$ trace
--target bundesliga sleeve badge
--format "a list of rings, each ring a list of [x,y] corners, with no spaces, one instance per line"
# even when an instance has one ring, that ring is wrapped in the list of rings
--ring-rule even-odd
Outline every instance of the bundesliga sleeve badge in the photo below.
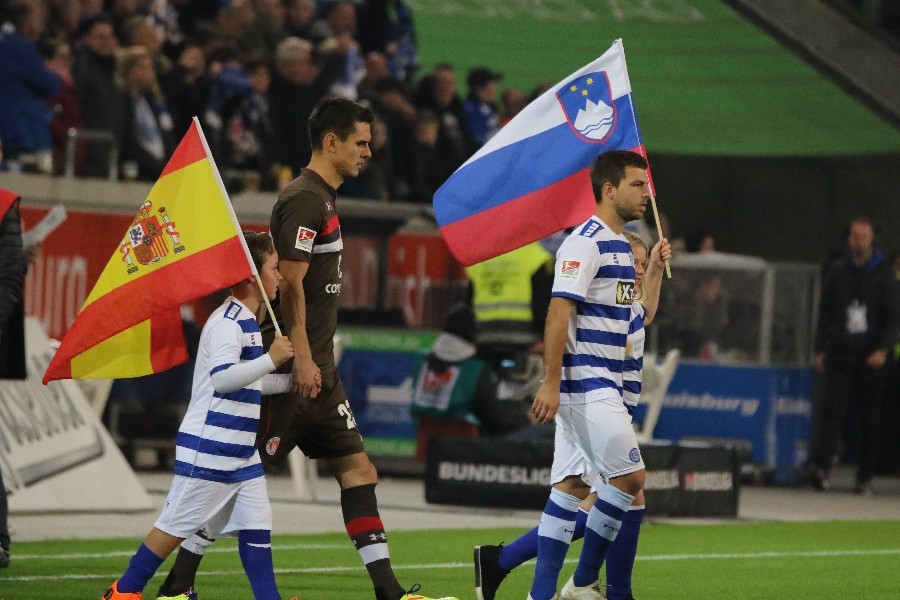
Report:
[[[576,260],[564,260],[561,261],[560,273],[559,275],[560,279],[575,280],[579,280],[581,262]]]
[[[294,248],[306,252],[312,252],[314,240],[316,236],[316,232],[314,230],[301,226],[299,226]]]

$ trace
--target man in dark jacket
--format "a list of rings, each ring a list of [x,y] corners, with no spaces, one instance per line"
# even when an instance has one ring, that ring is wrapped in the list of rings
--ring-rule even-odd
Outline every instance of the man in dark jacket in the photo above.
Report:
[[[118,47],[111,22],[105,16],[96,16],[85,21],[81,28],[80,44],[73,69],[76,90],[85,128],[110,133],[114,139],[117,147],[121,144],[123,128],[123,108],[115,81],[115,53]],[[106,177],[109,171],[111,147],[98,142],[90,142],[87,147],[83,170],[84,175],[91,177]]]
[[[887,354],[895,339],[900,325],[900,305],[896,281],[881,252],[874,250],[874,229],[870,220],[861,218],[850,223],[846,253],[830,266],[825,273],[815,345],[817,371],[824,374],[825,391],[818,415],[820,422],[811,452],[812,482],[819,490],[829,487],[829,474],[847,409],[860,412],[861,436],[855,492],[867,495],[871,493],[871,480],[877,457],[878,422]]]
[[[27,260],[22,246],[21,227],[18,209],[19,197],[13,193],[0,188],[0,380],[13,378],[22,380],[26,376],[25,367],[23,292],[24,280],[27,268]],[[0,474],[0,569],[9,565],[10,538],[7,522],[8,508],[6,491]],[[2,145],[0,145],[0,163],[3,157]]]

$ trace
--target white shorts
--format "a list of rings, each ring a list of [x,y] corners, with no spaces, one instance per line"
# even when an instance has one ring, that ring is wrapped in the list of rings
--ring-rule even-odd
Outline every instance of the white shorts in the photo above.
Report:
[[[156,528],[174,537],[187,538],[205,526],[209,538],[213,538],[242,530],[272,530],[272,512],[264,476],[236,483],[222,483],[176,475],[160,515],[155,524]]]
[[[586,404],[562,405],[557,412],[553,464],[551,471],[551,484],[555,484],[570,476],[581,475],[590,486],[593,482],[590,476],[593,472],[605,480],[628,474],[645,468],[641,457],[631,419],[620,398],[595,400]]]

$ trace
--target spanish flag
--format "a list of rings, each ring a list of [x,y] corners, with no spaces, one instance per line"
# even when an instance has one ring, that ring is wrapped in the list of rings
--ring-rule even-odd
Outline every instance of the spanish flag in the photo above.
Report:
[[[188,357],[181,322],[179,305],[230,286],[256,273],[233,209],[196,117],[191,127],[177,148],[113,254],[45,372],[43,382],[71,378],[85,379],[134,377],[159,372],[186,361]]]

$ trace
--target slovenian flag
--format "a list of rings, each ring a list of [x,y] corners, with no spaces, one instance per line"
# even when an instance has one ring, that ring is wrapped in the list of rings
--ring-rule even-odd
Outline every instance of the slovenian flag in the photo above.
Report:
[[[180,305],[230,286],[257,273],[231,204],[196,117],[129,227],[48,366],[43,379],[44,383],[57,379],[77,378],[81,379],[134,377],[163,371],[188,359],[180,313]]]
[[[588,171],[598,155],[609,150],[631,150],[646,156],[637,121],[621,40],[617,40],[608,51],[543,94],[517,115],[451,176],[434,195],[434,211],[440,229],[452,253],[463,265],[471,265],[513,250],[587,219],[597,209]]]

